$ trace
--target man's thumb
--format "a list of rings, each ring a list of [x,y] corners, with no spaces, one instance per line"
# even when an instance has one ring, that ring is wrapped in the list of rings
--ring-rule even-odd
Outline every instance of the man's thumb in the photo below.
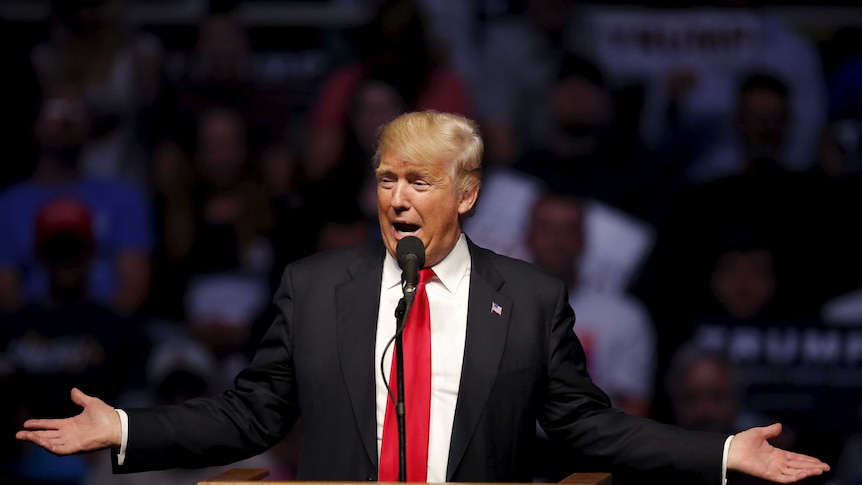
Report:
[[[776,437],[780,435],[782,431],[782,423],[774,423],[765,427],[764,430],[767,438],[772,438]]]
[[[71,393],[71,398],[74,403],[84,408],[89,402],[90,397],[77,388],[72,388]]]

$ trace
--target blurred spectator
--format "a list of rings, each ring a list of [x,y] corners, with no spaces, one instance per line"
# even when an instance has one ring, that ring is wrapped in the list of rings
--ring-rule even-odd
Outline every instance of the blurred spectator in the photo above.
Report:
[[[639,155],[637,145],[627,138],[620,125],[616,102],[605,82],[603,73],[594,62],[575,54],[565,53],[561,57],[556,75],[549,83],[541,98],[547,113],[545,131],[533,139],[514,163],[514,168],[537,177],[556,191],[564,191],[596,199],[641,218],[651,200],[645,196],[651,182],[635,163]]]
[[[430,41],[436,45],[441,53],[469,84],[473,92],[479,81],[477,69],[478,59],[478,46],[483,26],[480,19],[486,12],[487,7],[483,1],[464,2],[460,0],[419,0],[420,7],[428,20],[428,32]]]
[[[738,82],[750,71],[764,72],[783,80],[787,86],[788,111],[794,115],[787,120],[787,139],[777,160],[789,171],[806,170],[812,166],[819,133],[827,118],[827,89],[820,54],[816,44],[767,9],[752,8],[756,2],[732,0],[700,7],[621,9],[595,9],[585,20],[590,41],[586,44],[614,83],[638,83],[644,87],[644,98],[640,117],[642,138],[652,147],[670,138],[673,144],[681,137],[697,139],[697,145],[708,152],[691,163],[686,173],[690,181],[700,183],[741,171],[744,161],[737,156],[738,152],[724,147],[736,134],[734,114]]]
[[[613,404],[629,414],[646,416],[650,413],[655,363],[655,338],[651,319],[644,306],[632,296],[622,293],[602,293],[579,283],[579,265],[581,256],[585,250],[585,203],[576,197],[557,195],[544,195],[537,200],[533,206],[526,239],[535,263],[567,283],[570,291],[570,302],[575,311],[577,320],[574,330],[579,337],[586,353],[589,372],[598,385],[610,396]]]
[[[733,130],[727,133],[727,137],[716,142],[694,163],[688,174],[694,181],[711,180],[726,174],[744,172],[753,164],[768,162],[785,168],[792,165],[787,161],[790,131],[795,114],[792,110],[788,88],[783,80],[769,74],[754,73],[743,78],[738,89],[733,120]],[[806,162],[806,167],[810,167],[815,158]]]
[[[762,317],[770,314],[770,306],[775,304],[777,293],[778,275],[772,250],[765,242],[754,239],[749,235],[743,234],[733,238],[720,252],[714,263],[709,281],[710,295],[716,305],[705,312],[718,312],[739,320],[747,320]]]
[[[617,292],[602,292],[582,282],[581,266],[587,243],[586,226],[587,205],[584,200],[570,195],[545,192],[533,203],[525,237],[531,260],[540,267],[566,282],[570,291],[569,302],[575,311],[576,321],[573,331],[578,335],[587,357],[587,366],[592,378],[609,396],[613,405],[630,414],[648,416],[651,410],[655,355],[653,326],[649,315],[641,303],[628,294]],[[536,466],[534,482],[557,482],[574,471],[570,450],[553,444],[537,424]]]
[[[52,415],[73,415],[79,411],[69,399],[69,391],[75,386],[86,392],[100,392],[111,402],[115,402],[125,394],[144,385],[143,367],[148,351],[148,341],[141,321],[122,317],[89,297],[87,279],[96,249],[94,216],[85,204],[74,199],[61,199],[37,213],[34,253],[47,270],[49,290],[46,296],[6,316],[0,332],[0,352],[19,380],[31,390],[25,396],[18,392],[9,394],[5,397],[17,405],[15,419],[37,418]],[[88,468],[87,456],[58,457],[23,444],[11,463],[16,463],[12,483],[29,484],[81,484],[86,476]]]
[[[212,104],[229,106],[240,113],[249,123],[248,142],[254,149],[264,153],[268,148],[278,149],[286,143],[288,137],[287,128],[289,115],[285,96],[275,87],[268,84],[252,67],[253,49],[247,28],[238,20],[232,8],[212,8],[197,25],[193,48],[187,60],[180,64],[181,69],[169,69],[164,92],[159,100],[158,115],[160,128],[154,135],[161,143],[170,141],[182,143],[192,136],[198,114]]]
[[[370,21],[351,32],[357,49],[356,58],[337,67],[329,74],[316,94],[311,110],[305,150],[305,174],[311,182],[320,180],[333,171],[342,156],[346,138],[345,125],[350,109],[350,102],[360,81],[370,72],[382,75],[396,88],[407,109],[412,110],[434,109],[440,111],[457,113],[471,118],[474,114],[472,95],[467,81],[442,58],[427,37],[426,20],[415,0],[384,0],[378,4]]]
[[[344,191],[353,195],[363,215],[372,219],[376,218],[377,210],[377,180],[371,162],[374,154],[378,131],[382,125],[407,111],[407,105],[394,84],[385,78],[376,78],[372,73],[368,78],[360,82],[354,93],[349,112],[349,126],[347,130],[347,143],[344,155],[347,163],[362,168],[361,174],[357,174],[350,178],[352,187]]]
[[[688,429],[718,432],[732,434],[753,426],[761,426],[771,424],[766,418],[756,416],[745,409],[743,399],[745,392],[743,383],[739,381],[733,365],[724,354],[694,345],[690,344],[679,348],[674,354],[664,383],[671,398],[674,415],[673,422]]]
[[[32,60],[42,90],[49,92],[61,86],[73,85],[80,89],[93,118],[92,135],[82,148],[81,169],[87,176],[108,177],[122,177],[144,185],[147,178],[146,164],[148,148],[145,137],[148,127],[148,115],[159,94],[162,69],[162,49],[160,40],[129,25],[127,18],[127,0],[53,0],[50,38],[33,49]]]
[[[160,249],[153,301],[153,312],[178,321],[186,320],[216,347],[226,346],[227,354],[245,344],[249,326],[268,301],[275,253],[270,236],[272,221],[271,207],[265,185],[261,183],[248,142],[246,121],[237,111],[225,106],[212,106],[200,113],[196,127],[196,139],[188,154],[181,152],[172,154],[181,173],[188,166],[188,185],[161,189],[162,199],[159,204]]]
[[[341,223],[343,219],[356,220],[365,218],[375,222],[377,211],[377,181],[372,162],[378,128],[406,110],[405,102],[395,85],[397,81],[387,78],[387,74],[370,71],[358,80],[350,100],[348,116],[343,123],[343,145],[334,166],[321,180],[305,184],[304,191],[307,204],[314,214],[314,218],[324,224],[329,221]]]
[[[42,102],[34,131],[41,150],[34,174],[28,179],[8,187],[0,197],[0,220],[5,236],[0,239],[0,301],[4,309],[13,309],[23,304],[39,301],[47,295],[50,289],[45,268],[36,256],[33,230],[40,207],[59,197],[71,196],[80,199],[93,212],[95,245],[92,263],[88,272],[88,296],[122,313],[131,313],[139,310],[147,298],[150,287],[150,262],[153,238],[147,201],[138,186],[116,180],[94,178],[83,173],[80,167],[80,154],[88,138],[91,122],[87,108],[77,89],[64,88],[48,92]]]
[[[549,131],[549,104],[537,101],[545,98],[545,94],[553,82],[566,52],[577,52],[579,30],[580,10],[574,0],[524,0],[522,10],[489,21],[480,44],[478,73],[478,82],[475,89],[478,117],[486,142],[486,152],[490,164],[511,164],[527,149],[546,137]]]

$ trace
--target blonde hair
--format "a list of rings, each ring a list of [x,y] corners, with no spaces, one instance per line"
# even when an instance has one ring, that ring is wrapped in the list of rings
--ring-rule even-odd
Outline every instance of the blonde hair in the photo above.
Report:
[[[477,125],[474,121],[459,115],[428,110],[403,114],[381,126],[373,159],[374,169],[378,168],[384,153],[392,153],[402,159],[419,164],[428,164],[447,161],[455,195],[460,195],[481,186],[484,145]],[[475,210],[475,205],[468,215],[472,215]]]

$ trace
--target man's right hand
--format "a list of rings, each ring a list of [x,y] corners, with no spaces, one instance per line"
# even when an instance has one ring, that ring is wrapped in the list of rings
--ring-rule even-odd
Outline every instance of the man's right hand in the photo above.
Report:
[[[63,419],[30,419],[23,424],[24,429],[16,433],[16,438],[23,441],[30,441],[57,455],[67,455],[121,446],[121,425],[120,418],[116,410],[101,400],[87,395],[75,387],[71,392],[72,401],[82,407],[83,411],[76,416]]]

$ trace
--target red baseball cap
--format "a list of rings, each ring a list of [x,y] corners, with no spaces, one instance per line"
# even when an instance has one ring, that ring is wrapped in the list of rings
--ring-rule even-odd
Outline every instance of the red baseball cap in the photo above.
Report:
[[[74,241],[88,249],[92,247],[94,241],[92,212],[85,203],[75,197],[60,197],[48,201],[40,207],[36,215],[34,240],[38,252],[44,251],[47,247],[48,243],[58,236],[66,236],[62,239],[68,241]]]

